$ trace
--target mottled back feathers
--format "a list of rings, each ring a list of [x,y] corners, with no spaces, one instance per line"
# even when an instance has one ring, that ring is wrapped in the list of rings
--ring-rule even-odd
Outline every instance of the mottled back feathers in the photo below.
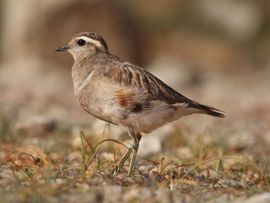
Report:
[[[149,72],[144,69],[131,64],[115,56],[111,55],[109,56],[108,63],[114,66],[106,66],[102,71],[103,76],[107,77],[116,82],[127,88],[139,89],[147,94],[148,100],[159,100],[165,102],[169,104],[185,104],[188,108],[192,108],[199,109],[204,113],[214,116],[220,117],[224,117],[220,110],[207,106],[203,105],[191,100],[179,93]]]

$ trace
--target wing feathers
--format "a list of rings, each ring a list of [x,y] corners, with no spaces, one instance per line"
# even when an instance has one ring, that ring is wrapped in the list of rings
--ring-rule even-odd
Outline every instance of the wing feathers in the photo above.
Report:
[[[186,104],[188,108],[194,108],[200,110],[197,112],[207,114],[218,117],[224,117],[224,114],[219,110],[215,108],[208,106],[200,104],[186,97],[179,93],[149,72],[144,69],[128,63],[122,60],[118,60],[119,62],[113,69],[107,71],[111,72],[110,76],[110,80],[114,80],[116,83],[121,84],[122,87],[129,88],[133,89],[134,92],[141,92],[141,97],[144,94],[144,99],[149,101],[154,100],[160,100],[169,104],[175,104],[179,103]],[[136,96],[140,97],[140,95]]]

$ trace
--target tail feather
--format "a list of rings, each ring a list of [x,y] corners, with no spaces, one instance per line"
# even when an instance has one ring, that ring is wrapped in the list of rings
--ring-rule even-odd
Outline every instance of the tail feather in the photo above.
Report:
[[[222,111],[213,107],[208,106],[193,102],[189,104],[189,107],[198,109],[199,111],[200,109],[199,113],[202,113],[207,114],[212,116],[224,118],[225,117],[224,113],[226,113]]]

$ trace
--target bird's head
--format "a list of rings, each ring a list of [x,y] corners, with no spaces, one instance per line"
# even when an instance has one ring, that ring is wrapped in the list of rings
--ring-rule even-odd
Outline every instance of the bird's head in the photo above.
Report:
[[[75,61],[80,58],[82,58],[86,56],[95,54],[98,52],[108,52],[108,47],[104,39],[99,35],[95,33],[89,32],[82,32],[73,36],[69,43],[67,45],[57,48],[56,51],[63,52],[68,51],[73,57]]]

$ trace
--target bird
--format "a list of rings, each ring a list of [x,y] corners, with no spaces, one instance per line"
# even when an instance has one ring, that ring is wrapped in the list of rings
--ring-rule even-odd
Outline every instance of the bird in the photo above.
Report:
[[[206,114],[216,117],[225,117],[224,112],[213,107],[201,104],[186,97],[178,92],[145,69],[138,66],[134,65],[123,59],[110,53],[106,42],[102,36],[93,32],[82,32],[73,36],[71,40],[65,45],[57,48],[55,51],[62,52],[67,52],[72,55],[74,62],[71,72],[75,96],[84,110],[93,116],[109,123],[124,127],[132,139],[132,146],[123,156],[113,171],[118,174],[126,162],[130,157],[130,163],[127,175],[132,175],[134,171],[134,164],[142,135],[150,132],[164,125],[169,122],[175,121],[181,117],[195,113]]]

